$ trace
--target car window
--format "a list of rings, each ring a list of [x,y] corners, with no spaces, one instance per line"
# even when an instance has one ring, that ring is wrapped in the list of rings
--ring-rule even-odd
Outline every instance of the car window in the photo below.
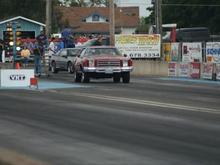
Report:
[[[99,56],[105,55],[120,56],[121,56],[121,54],[119,50],[115,48],[90,48],[86,49],[86,50],[84,54],[84,56],[88,56],[101,55]]]
[[[67,50],[63,49],[65,50],[63,50],[60,52],[60,56],[67,56]]]
[[[82,49],[69,49],[68,52],[68,56],[75,56],[79,54],[81,50]]]
[[[81,53],[80,52],[80,57],[84,57],[86,53],[86,50],[88,49],[83,49]]]

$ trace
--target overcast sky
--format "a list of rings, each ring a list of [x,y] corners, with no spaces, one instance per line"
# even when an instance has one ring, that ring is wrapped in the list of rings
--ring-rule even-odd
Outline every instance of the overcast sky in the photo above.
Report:
[[[145,17],[149,15],[149,12],[145,9],[148,7],[152,6],[151,4],[151,0],[115,0],[115,1],[118,5],[119,6],[139,6],[140,16],[144,16]]]

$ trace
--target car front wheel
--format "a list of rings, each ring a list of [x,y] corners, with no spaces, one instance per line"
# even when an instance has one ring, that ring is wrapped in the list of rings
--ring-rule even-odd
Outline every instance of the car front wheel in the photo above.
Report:
[[[124,83],[129,83],[130,81],[130,72],[124,72],[122,75],[123,84]]]
[[[56,63],[54,62],[52,62],[51,67],[51,72],[53,73],[57,73],[58,71],[58,69],[56,67]]]
[[[73,72],[73,66],[71,62],[69,62],[67,66],[68,73],[72,74]]]

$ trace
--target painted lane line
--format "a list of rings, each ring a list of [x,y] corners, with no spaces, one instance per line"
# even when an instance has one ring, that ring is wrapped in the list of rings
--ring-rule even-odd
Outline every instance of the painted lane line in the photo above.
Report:
[[[178,109],[187,111],[204,112],[212,113],[216,114],[220,114],[220,110],[216,109],[207,108],[201,107],[189,106],[176,104],[168,103],[164,103],[153,101],[146,100],[130,99],[132,98],[117,97],[101,95],[91,94],[73,93],[76,94],[78,96],[93,98],[98,99],[113,101],[129,103],[144,105],[159,107],[166,108]]]

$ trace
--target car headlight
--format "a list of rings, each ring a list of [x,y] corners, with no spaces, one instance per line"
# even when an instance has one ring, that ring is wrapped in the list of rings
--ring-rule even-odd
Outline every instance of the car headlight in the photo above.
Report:
[[[127,67],[128,66],[128,62],[129,61],[125,60],[123,62],[123,67]]]

